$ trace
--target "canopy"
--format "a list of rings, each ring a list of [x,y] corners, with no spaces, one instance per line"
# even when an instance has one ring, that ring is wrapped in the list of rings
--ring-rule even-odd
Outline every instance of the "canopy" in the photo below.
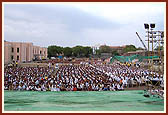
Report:
[[[130,56],[113,56],[110,61],[111,64],[114,60],[117,60],[123,63],[127,62],[131,62],[136,59],[138,59],[139,62],[140,60],[140,62],[144,60],[142,59],[153,59],[151,58],[155,59],[160,57],[158,56],[145,56],[137,55],[134,55]]]

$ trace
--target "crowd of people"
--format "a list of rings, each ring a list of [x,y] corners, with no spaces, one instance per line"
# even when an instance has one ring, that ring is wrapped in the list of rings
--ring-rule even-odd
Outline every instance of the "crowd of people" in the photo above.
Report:
[[[149,80],[152,73],[154,77],[154,78],[158,78],[163,80],[163,76],[158,75],[160,74],[150,72],[150,71],[141,68],[133,67],[129,67],[122,65],[119,63],[114,63],[110,65],[102,64],[94,64],[84,63],[85,62],[78,64],[71,64],[61,65],[55,64],[55,67],[49,65],[48,67],[5,67],[4,72],[4,89],[7,90],[17,90],[38,91],[113,91],[124,90],[125,87],[129,87],[135,83],[137,85],[144,85],[145,81]]]

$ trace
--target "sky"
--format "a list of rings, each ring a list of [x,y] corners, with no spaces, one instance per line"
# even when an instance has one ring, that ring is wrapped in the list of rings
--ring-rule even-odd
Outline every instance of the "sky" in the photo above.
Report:
[[[65,47],[73,47],[77,45],[87,46],[104,45],[116,46],[129,45],[134,45],[137,47],[143,47],[142,43],[141,43],[136,34],[138,32],[143,41],[147,44],[145,36],[146,34],[144,27],[144,23],[155,23],[156,25],[155,30],[164,30],[165,10],[166,4],[161,2],[153,3],[144,2],[138,3],[139,2],[131,3],[132,2],[125,3],[119,2],[121,3],[111,2],[105,3],[101,2],[87,3],[88,2],[82,3],[81,2],[77,3],[72,2],[70,3],[41,3],[43,4],[35,3],[13,4],[9,3],[4,4],[4,40],[14,42],[31,42],[35,45],[43,47],[47,47],[51,45],[55,45]]]

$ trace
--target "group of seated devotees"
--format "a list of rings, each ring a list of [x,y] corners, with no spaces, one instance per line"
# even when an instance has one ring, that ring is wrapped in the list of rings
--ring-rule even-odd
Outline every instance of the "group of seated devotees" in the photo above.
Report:
[[[140,87],[145,81],[150,79],[151,74],[153,74],[155,79],[162,79],[163,81],[163,76],[153,72],[139,68],[133,67],[129,67],[122,65],[118,63],[113,63],[112,65],[100,64],[86,64],[82,63],[84,64],[73,65],[75,64],[59,65],[57,63],[55,67],[5,67],[4,70],[4,89],[7,90],[14,90],[41,91],[115,91],[124,90],[125,87],[129,87],[133,82],[133,81],[137,83]]]

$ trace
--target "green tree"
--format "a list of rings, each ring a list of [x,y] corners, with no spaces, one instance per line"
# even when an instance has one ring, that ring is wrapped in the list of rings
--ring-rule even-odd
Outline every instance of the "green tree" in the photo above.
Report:
[[[116,50],[114,51],[112,51],[112,55],[114,56],[118,56],[119,54]]]
[[[111,52],[111,48],[109,46],[103,45],[104,46],[100,46],[100,53],[110,53]]]
[[[80,46],[76,46],[72,48],[72,50],[73,56],[78,57],[89,57],[92,53],[92,48],[87,46],[86,47]]]
[[[138,47],[137,50],[144,50],[144,48],[140,47]]]
[[[60,55],[60,54],[64,54],[64,56],[69,57],[75,56],[76,57],[89,57],[92,53],[92,48],[87,46],[86,47],[80,46],[76,46],[72,48],[68,47],[63,48],[63,47],[52,45],[54,46],[49,46],[48,49],[48,56],[49,58],[54,57],[56,57]]]
[[[62,54],[63,51],[63,47],[57,46],[55,45],[51,45],[53,46],[48,46],[48,56],[49,58],[53,57],[57,57],[58,55]]]
[[[124,53],[132,51],[136,51],[138,49],[133,45],[126,45],[126,46],[123,50]]]
[[[101,53],[99,49],[96,49],[96,54],[99,58],[101,55]]]
[[[92,54],[92,48],[87,46],[88,47],[84,47],[82,48],[82,52],[84,56],[85,57],[90,57],[88,56]]]
[[[82,51],[82,46],[76,46],[72,48],[72,50],[73,56],[77,57],[81,57]]]
[[[68,47],[67,47],[63,48],[63,50],[64,56],[69,57],[73,56],[72,55],[72,48]]]

